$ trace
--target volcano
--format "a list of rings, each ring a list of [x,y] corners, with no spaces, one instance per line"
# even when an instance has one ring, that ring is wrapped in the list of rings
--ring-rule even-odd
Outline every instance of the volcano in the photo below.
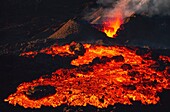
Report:
[[[56,17],[32,17],[32,21],[29,23],[26,19],[23,24],[16,23],[16,25],[7,26],[4,22],[5,26],[0,29],[1,33],[8,32],[12,34],[6,34],[1,42],[0,60],[1,88],[1,106],[0,111],[11,112],[27,112],[62,111],[66,112],[75,111],[104,112],[113,111],[117,112],[128,111],[140,111],[144,112],[149,111],[160,111],[169,109],[169,105],[170,101],[169,97],[170,81],[170,60],[169,31],[170,25],[169,16],[157,16],[149,17],[136,14],[124,20],[120,17],[114,18],[100,18],[104,8],[95,4],[96,2],[88,0],[82,3],[75,1],[76,6],[75,10],[70,15],[69,8],[72,9],[71,2],[59,4],[58,9],[61,9],[61,4],[69,9],[66,14],[62,13]],[[91,7],[95,8],[92,13],[86,17],[82,16],[82,12],[87,11]],[[35,26],[39,29],[35,31],[26,28]],[[20,35],[26,36],[23,39],[18,37]],[[57,21],[60,16],[61,20]],[[79,12],[75,12],[78,10],[82,10]],[[8,38],[11,36],[16,38]],[[40,6],[44,7],[43,3]],[[40,10],[40,7],[35,10]],[[52,5],[50,1],[48,4]],[[23,32],[19,33],[22,29]]]

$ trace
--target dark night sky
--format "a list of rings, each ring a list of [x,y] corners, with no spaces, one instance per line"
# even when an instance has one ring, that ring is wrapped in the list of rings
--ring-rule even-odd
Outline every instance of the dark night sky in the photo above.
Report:
[[[70,12],[75,11],[76,8],[88,1],[97,1],[95,0],[2,0],[4,1],[0,1],[0,5],[1,9],[0,8],[1,13],[1,17],[4,16],[12,16],[29,15],[54,15],[56,13],[64,13],[64,12],[69,10]]]

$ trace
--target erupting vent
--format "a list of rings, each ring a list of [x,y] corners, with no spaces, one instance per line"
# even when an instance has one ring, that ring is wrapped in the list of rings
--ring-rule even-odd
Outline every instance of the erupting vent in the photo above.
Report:
[[[103,24],[104,27],[102,31],[105,33],[106,33],[107,36],[113,38],[117,36],[116,33],[120,27],[123,22],[124,21],[120,18],[122,17],[115,17],[117,18],[107,19]]]
[[[158,103],[160,99],[157,95],[158,92],[162,92],[163,89],[169,89],[170,63],[170,57],[164,56],[159,56],[155,59],[152,52],[148,50],[143,50],[136,48],[129,48],[117,46],[105,46],[85,44],[75,43],[71,43],[71,45],[57,46],[53,46],[49,48],[44,49],[38,52],[32,52],[22,53],[21,56],[31,57],[32,58],[39,53],[49,54],[53,56],[59,55],[63,57],[69,56],[70,57],[77,57],[71,61],[71,65],[75,65],[70,69],[64,68],[58,69],[50,75],[50,74],[43,76],[38,79],[31,82],[25,82],[19,85],[17,89],[16,93],[12,94],[5,100],[14,105],[18,104],[26,108],[39,108],[43,105],[56,107],[61,105],[66,104],[74,106],[85,106],[88,104],[93,105],[99,108],[107,107],[109,105],[113,105],[117,103],[126,104],[132,104],[132,101],[140,101],[144,104],[154,104]]]

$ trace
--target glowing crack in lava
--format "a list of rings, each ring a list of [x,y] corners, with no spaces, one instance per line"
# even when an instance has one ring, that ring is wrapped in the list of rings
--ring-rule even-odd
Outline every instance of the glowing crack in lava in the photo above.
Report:
[[[105,33],[106,33],[107,36],[112,38],[116,37],[116,33],[117,31],[120,27],[123,22],[122,18],[120,17],[115,17],[117,18],[107,19],[103,24],[103,30],[101,30]]]
[[[5,100],[14,105],[18,104],[26,108],[41,108],[42,105],[47,106],[51,106],[56,107],[65,104],[73,106],[85,106],[88,104],[95,106],[99,108],[107,107],[109,105],[113,105],[117,103],[124,104],[132,104],[131,100],[136,101],[141,101],[142,104],[154,104],[158,103],[160,99],[157,93],[163,91],[163,89],[170,89],[169,86],[170,66],[165,64],[170,63],[170,57],[164,56],[159,56],[159,61],[161,60],[166,66],[165,68],[160,70],[159,63],[151,57],[152,52],[149,52],[143,55],[139,55],[138,49],[130,49],[125,47],[115,46],[101,46],[97,45],[83,44],[86,51],[83,55],[79,55],[77,59],[72,60],[71,64],[76,66],[71,69],[66,69],[62,68],[57,70],[47,77],[41,77],[31,82],[24,82],[19,85],[16,92],[12,94]],[[30,52],[21,54],[22,56],[33,57],[39,53],[50,54],[54,56],[58,54],[63,56],[71,54],[75,54],[69,50],[69,45],[65,45],[63,46],[53,46],[49,48],[44,49],[38,52]],[[38,86],[44,86],[49,85],[55,88],[56,92],[52,95],[46,96],[42,98],[34,100],[29,98],[26,94],[29,90],[31,88]]]

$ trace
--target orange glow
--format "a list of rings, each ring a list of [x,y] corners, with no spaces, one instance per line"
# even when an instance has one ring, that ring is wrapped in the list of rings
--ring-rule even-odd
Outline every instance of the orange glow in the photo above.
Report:
[[[18,104],[26,108],[41,108],[42,105],[47,106],[51,106],[56,107],[65,104],[73,106],[85,106],[88,104],[95,106],[99,108],[107,107],[109,105],[113,105],[117,103],[124,104],[132,104],[131,100],[136,101],[141,101],[142,104],[154,104],[158,103],[160,99],[157,93],[163,91],[163,89],[169,89],[170,82],[169,78],[170,74],[167,72],[168,66],[162,71],[158,71],[149,67],[157,61],[151,59],[147,59],[150,55],[147,54],[143,56],[136,55],[136,49],[129,49],[125,47],[115,46],[101,46],[97,45],[83,44],[83,45],[86,50],[85,54],[72,61],[71,64],[76,66],[71,69],[62,68],[57,70],[51,74],[53,76],[44,78],[42,77],[31,82],[24,82],[19,85],[16,92],[10,95],[5,101],[9,102],[9,103],[14,105]],[[37,100],[31,100],[23,93],[27,92],[30,87],[34,87],[39,85],[50,85],[56,88],[56,93],[50,96],[47,96]],[[21,54],[22,56],[33,57],[39,53],[44,53],[54,55],[59,54],[63,56],[69,54],[75,54],[68,50],[70,45],[66,45],[64,46],[54,46],[42,50],[37,52],[25,53]],[[159,60],[170,62],[170,57],[166,56],[160,56]]]
[[[115,17],[117,18],[110,19],[105,21],[103,25],[104,25],[103,32],[105,32],[108,37],[114,38],[116,35],[117,30],[118,30],[123,22],[122,18],[120,17]]]
[[[20,56],[22,56],[34,58],[34,56],[38,54],[38,53],[42,53],[49,54],[53,56],[57,55],[57,54],[62,56],[71,54],[75,54],[74,53],[69,51],[69,45],[61,46],[56,45],[52,46],[53,47],[43,49],[38,52],[34,51],[33,53],[33,51],[21,53]]]

